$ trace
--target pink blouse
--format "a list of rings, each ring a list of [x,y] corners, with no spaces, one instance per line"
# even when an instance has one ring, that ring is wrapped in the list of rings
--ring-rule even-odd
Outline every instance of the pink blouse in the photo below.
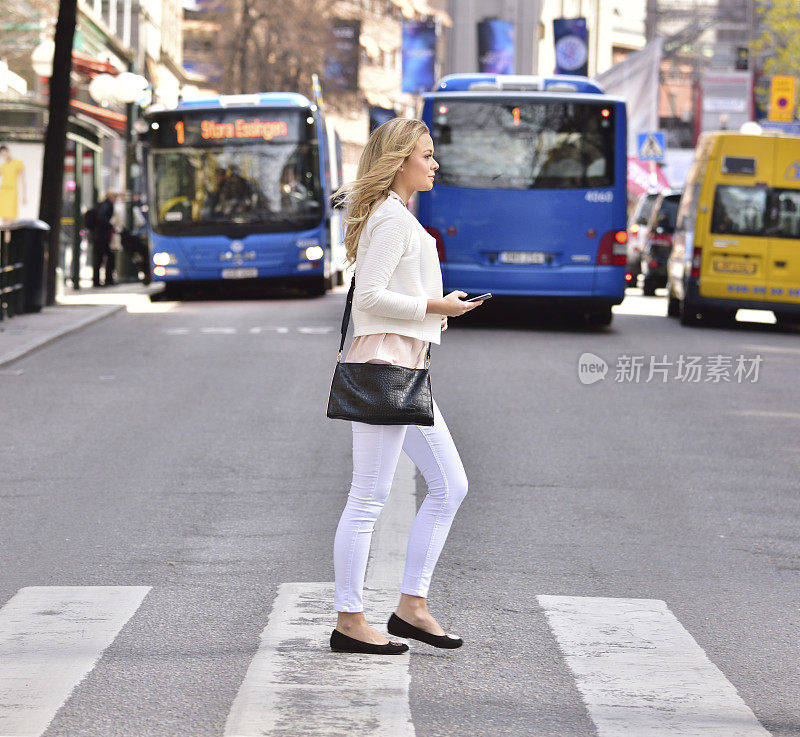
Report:
[[[374,334],[356,336],[344,360],[349,363],[379,363],[403,366],[410,368],[424,368],[425,364],[428,342],[413,337],[390,333]]]

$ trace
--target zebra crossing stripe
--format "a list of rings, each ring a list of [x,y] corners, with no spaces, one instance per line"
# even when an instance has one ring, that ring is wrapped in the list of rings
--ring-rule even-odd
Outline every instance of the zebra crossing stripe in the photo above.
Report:
[[[538,601],[576,679],[576,683],[600,737],[662,737],[669,734],[679,737],[770,737],[752,712],[741,699],[732,685],[670,611],[664,602],[657,600],[558,596],[538,596]]]
[[[333,653],[327,644],[335,621],[332,583],[285,583],[280,586],[258,650],[251,663],[227,719],[224,737],[285,736],[300,737],[337,734],[365,737],[415,737],[409,706],[409,655],[385,656]],[[398,603],[407,536],[416,511],[414,464],[402,453],[392,489],[374,532],[364,592],[364,598],[368,621],[385,633],[385,624]]]
[[[409,654],[390,656],[360,655],[331,652],[327,642],[335,620],[332,614],[333,584],[327,583],[281,583],[258,650],[249,667],[226,721],[225,737],[274,737],[340,734],[376,737],[414,737],[408,701],[409,678]],[[371,620],[387,619],[396,604],[396,594],[365,590]]]
[[[141,604],[151,587],[28,587],[19,590],[0,611],[0,734],[4,737],[37,737],[45,731],[58,710],[65,702],[74,688],[95,666],[101,655]]]

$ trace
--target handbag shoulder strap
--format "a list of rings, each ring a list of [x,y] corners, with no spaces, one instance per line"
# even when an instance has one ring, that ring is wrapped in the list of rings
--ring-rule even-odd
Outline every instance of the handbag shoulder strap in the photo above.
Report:
[[[347,296],[341,327],[341,340],[338,355],[337,362],[341,361],[347,331],[349,324],[351,314],[353,297],[355,286],[355,276],[353,276]]]
[[[347,296],[341,327],[341,339],[338,353],[337,362],[341,362],[344,345],[351,315],[353,298],[355,287],[355,276],[353,276]],[[426,356],[426,369],[430,362],[430,343],[429,341]]]

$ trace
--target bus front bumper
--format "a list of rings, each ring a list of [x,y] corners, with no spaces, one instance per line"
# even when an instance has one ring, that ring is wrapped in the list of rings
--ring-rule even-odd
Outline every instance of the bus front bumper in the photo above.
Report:
[[[292,268],[284,265],[269,267],[235,267],[195,268],[165,267],[166,273],[157,272],[155,266],[152,271],[152,281],[211,282],[226,282],[258,280],[285,279],[315,277],[324,276],[324,262],[312,262],[300,263]]]

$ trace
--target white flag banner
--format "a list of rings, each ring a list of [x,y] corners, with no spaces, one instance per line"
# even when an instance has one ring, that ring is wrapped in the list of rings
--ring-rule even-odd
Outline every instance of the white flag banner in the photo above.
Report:
[[[627,105],[628,139],[628,156],[636,155],[637,134],[659,130],[658,104],[659,78],[663,39],[658,38],[648,43],[643,49],[629,55],[626,59],[596,77],[607,93],[625,98]]]

